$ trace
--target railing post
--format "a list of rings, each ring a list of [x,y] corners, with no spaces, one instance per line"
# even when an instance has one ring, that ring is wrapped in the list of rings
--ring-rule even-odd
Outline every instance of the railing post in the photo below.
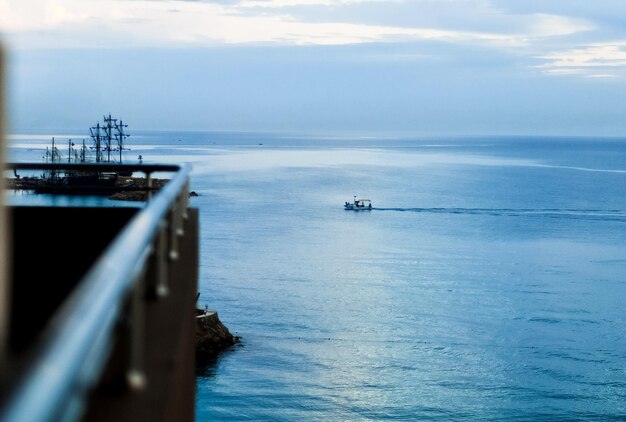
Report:
[[[165,222],[161,222],[159,230],[156,248],[156,280],[157,278],[156,291],[157,297],[166,297],[169,293],[169,288],[167,279],[168,265],[168,256],[167,227]]]
[[[179,258],[178,245],[178,240],[177,215],[176,206],[177,205],[173,204],[168,213],[167,220],[168,234],[169,258],[171,261],[175,261]]]
[[[182,207],[183,217],[186,221],[188,218],[189,198],[190,194],[189,187],[189,181],[187,181],[184,185],[181,195],[182,195]]]
[[[139,391],[144,389],[146,385],[146,378],[144,370],[144,341],[145,319],[145,271],[142,272],[137,281],[131,294],[128,321],[129,325],[128,330],[129,337],[128,342],[129,347],[125,373],[127,385],[134,391]]]
[[[147,292],[149,296],[160,298],[165,297],[169,294],[169,288],[167,279],[168,265],[168,238],[166,225],[163,220],[159,225],[158,230],[152,244],[147,273],[146,277],[147,285]]]
[[[176,233],[179,237],[184,235],[183,209],[183,197],[182,192],[177,198],[174,204],[175,215],[176,229]]]

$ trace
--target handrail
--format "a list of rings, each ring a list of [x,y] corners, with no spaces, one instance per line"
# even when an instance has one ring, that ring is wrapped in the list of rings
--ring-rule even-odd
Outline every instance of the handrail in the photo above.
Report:
[[[155,249],[154,244],[159,241],[165,222],[170,226],[178,224],[176,214],[183,215],[174,208],[181,205],[186,207],[186,192],[189,174],[189,166],[149,166],[150,171],[177,171],[170,180],[130,221],[120,232],[64,303],[51,322],[38,347],[34,363],[0,415],[0,421],[23,421],[72,420],[81,416],[88,390],[94,386],[107,358],[116,321],[121,315],[125,303],[146,268],[149,256]],[[90,170],[106,171],[111,165],[89,165]],[[146,165],[127,167],[136,168],[146,169]],[[63,170],[75,166],[61,165]],[[30,165],[16,167],[31,169]],[[168,232],[180,234],[176,229]]]
[[[126,170],[142,172],[151,172],[164,171],[162,172],[178,171],[181,167],[177,165],[159,164],[117,164],[103,163],[99,164],[93,163],[6,163],[5,168],[9,170],[61,170],[84,171],[116,172]]]

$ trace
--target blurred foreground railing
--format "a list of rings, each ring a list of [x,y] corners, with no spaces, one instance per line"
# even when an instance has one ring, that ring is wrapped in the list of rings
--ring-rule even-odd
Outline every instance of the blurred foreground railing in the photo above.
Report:
[[[144,207],[138,210],[104,250],[53,315],[42,334],[28,352],[28,360],[6,397],[0,413],[0,421],[36,421],[77,420],[85,417],[92,392],[102,381],[103,376],[113,380],[111,384],[122,382],[130,392],[141,392],[152,381],[146,373],[146,347],[163,347],[147,343],[145,330],[147,303],[160,301],[168,297],[174,288],[170,266],[180,259],[179,238],[185,235],[186,221],[189,217],[189,168],[185,166],[163,165],[142,165],[30,164],[7,164],[7,170],[39,170],[117,172],[121,170],[144,173],[149,181],[155,172],[172,172],[168,182],[147,201]],[[119,363],[110,369],[112,357]],[[189,265],[197,265],[192,258]]]

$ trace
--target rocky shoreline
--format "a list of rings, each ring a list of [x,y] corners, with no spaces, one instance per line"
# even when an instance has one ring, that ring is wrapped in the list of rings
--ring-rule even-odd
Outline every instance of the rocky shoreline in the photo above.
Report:
[[[215,310],[206,310],[198,309],[196,319],[196,354],[201,357],[210,357],[215,355],[221,351],[235,344],[239,343],[240,338],[232,335],[228,329],[220,320]]]

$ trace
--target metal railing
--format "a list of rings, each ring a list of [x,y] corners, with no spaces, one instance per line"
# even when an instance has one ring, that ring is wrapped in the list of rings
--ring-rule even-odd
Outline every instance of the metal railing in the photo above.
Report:
[[[42,170],[65,170],[114,171],[127,170],[145,173],[148,180],[153,172],[174,172],[170,179],[123,228],[79,283],[52,319],[37,347],[34,360],[0,413],[0,421],[18,421],[75,420],[81,417],[85,408],[87,394],[96,385],[111,352],[115,326],[123,316],[128,322],[128,346],[125,373],[127,384],[131,389],[142,389],[146,383],[142,361],[143,311],[146,292],[157,298],[166,296],[169,291],[167,272],[168,263],[178,258],[178,236],[183,235],[183,222],[187,218],[189,182],[189,167],[170,165],[118,165],[8,164],[7,169]]]

